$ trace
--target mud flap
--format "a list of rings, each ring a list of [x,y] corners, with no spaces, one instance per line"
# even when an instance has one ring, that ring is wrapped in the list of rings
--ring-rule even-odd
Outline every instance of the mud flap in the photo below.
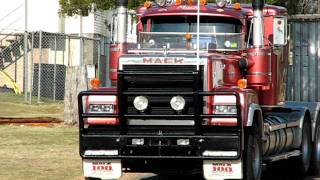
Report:
[[[243,177],[242,164],[241,160],[207,160],[203,161],[203,170],[204,178],[208,180],[219,179],[242,179]]]
[[[98,178],[103,179],[118,179],[121,177],[122,173],[122,169],[121,160],[107,160],[99,159],[95,160],[91,159],[84,159],[83,161],[83,165],[84,177]]]

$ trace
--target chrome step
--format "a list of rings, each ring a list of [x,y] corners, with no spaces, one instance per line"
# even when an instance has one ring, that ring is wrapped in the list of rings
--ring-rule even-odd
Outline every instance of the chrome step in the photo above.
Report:
[[[301,151],[299,150],[294,150],[294,151],[282,153],[277,155],[267,156],[269,157],[264,158],[264,161],[272,162],[286,159],[291,158],[289,157],[299,156],[301,155]]]

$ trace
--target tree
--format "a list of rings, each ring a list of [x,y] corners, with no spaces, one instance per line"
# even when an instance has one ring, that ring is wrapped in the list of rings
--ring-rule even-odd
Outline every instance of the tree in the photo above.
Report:
[[[61,7],[61,13],[65,15],[71,16],[76,15],[80,15],[87,16],[90,11],[98,9],[101,10],[105,10],[113,8],[116,6],[116,1],[114,0],[59,0],[59,3]]]
[[[61,8],[61,13],[69,16],[78,15],[82,15],[86,16],[91,11],[98,10],[96,9],[101,10],[114,9],[116,6],[116,0],[59,0],[59,1]],[[264,0],[267,2],[265,3],[276,5],[283,6],[288,8],[289,14],[306,13],[311,13],[317,9],[312,8],[316,1],[312,0],[297,0],[283,0]],[[147,0],[128,0],[128,5],[129,9],[134,9],[140,5],[141,5]],[[250,3],[253,1],[251,0],[233,0],[233,2]],[[206,0],[209,2],[215,2],[215,0]]]
[[[77,15],[81,15],[85,16],[88,15],[88,12],[96,10],[103,10],[114,9],[116,6],[116,0],[59,0],[59,3],[61,7],[61,13],[70,16]],[[134,9],[145,2],[145,0],[128,0],[128,5],[129,9]]]

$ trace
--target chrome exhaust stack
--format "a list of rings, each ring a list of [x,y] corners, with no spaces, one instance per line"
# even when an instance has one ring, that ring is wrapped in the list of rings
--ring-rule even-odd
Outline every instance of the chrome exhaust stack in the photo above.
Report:
[[[117,5],[118,23],[118,30],[117,35],[118,39],[118,43],[126,43],[127,41],[127,27],[128,9],[128,0],[117,0]]]
[[[264,4],[265,4],[264,0],[253,0],[252,4],[253,10],[253,46],[257,48],[262,48],[264,45],[264,29],[263,12]]]

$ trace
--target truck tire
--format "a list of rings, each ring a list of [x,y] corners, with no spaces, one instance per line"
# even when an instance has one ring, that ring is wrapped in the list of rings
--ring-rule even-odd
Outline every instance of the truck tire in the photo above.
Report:
[[[315,129],[315,134],[313,146],[312,153],[310,168],[310,174],[314,176],[319,176],[320,174],[320,122],[318,121],[317,121]],[[320,117],[319,115],[318,119]]]
[[[262,169],[262,144],[260,134],[256,124],[250,130],[246,131],[245,136],[244,157],[243,161],[244,165],[243,167],[244,179],[247,180],[259,180],[261,179]]]
[[[290,159],[289,164],[291,168],[290,167],[290,172],[294,172],[293,173],[300,178],[304,178],[309,170],[311,157],[312,151],[312,146],[311,131],[311,127],[309,121],[307,121],[306,117],[305,117],[302,130],[302,140],[300,149],[301,153],[301,155],[297,157]]]

